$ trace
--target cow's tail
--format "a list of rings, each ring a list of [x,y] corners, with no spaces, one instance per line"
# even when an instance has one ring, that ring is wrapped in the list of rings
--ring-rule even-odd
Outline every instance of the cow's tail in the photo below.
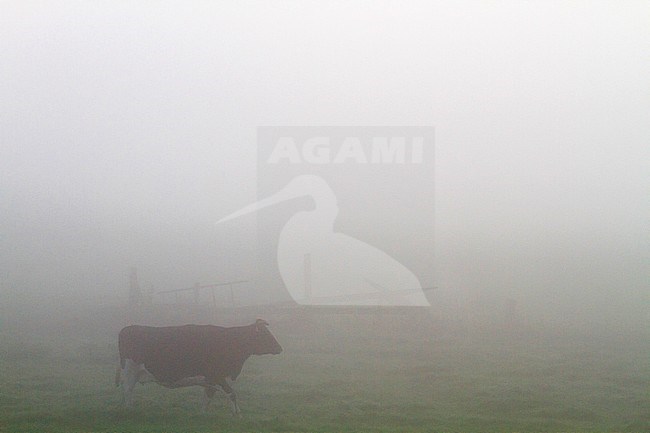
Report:
[[[120,386],[121,380],[121,367],[119,364],[116,368],[115,381],[115,386],[118,387]]]
[[[125,348],[124,334],[126,327],[120,331],[118,338],[119,363],[116,368],[115,381],[115,386],[119,388],[121,381],[121,371],[125,366],[125,360],[122,353],[125,353]]]

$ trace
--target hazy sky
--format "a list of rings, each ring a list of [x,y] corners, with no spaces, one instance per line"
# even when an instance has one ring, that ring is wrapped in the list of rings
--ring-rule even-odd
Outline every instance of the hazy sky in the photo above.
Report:
[[[280,2],[40,2],[6,1],[0,3],[0,265],[2,289],[12,297],[45,294],[126,295],[127,267],[139,266],[142,281],[162,290],[244,276],[250,270],[252,234],[247,230],[222,230],[214,222],[256,198],[256,128],[261,125],[431,125],[436,129],[435,206],[435,275],[429,279],[443,291],[515,296],[528,306],[618,314],[629,313],[648,320],[650,276],[650,3],[625,1],[451,2]]]

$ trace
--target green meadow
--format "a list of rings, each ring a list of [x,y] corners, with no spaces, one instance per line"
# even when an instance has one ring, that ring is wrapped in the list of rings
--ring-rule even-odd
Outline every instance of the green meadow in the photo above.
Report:
[[[645,334],[589,333],[556,329],[478,329],[473,331],[446,329],[433,322],[420,326],[405,319],[388,320],[320,315],[313,318],[300,317],[275,320],[271,328],[285,350],[280,356],[250,357],[234,386],[238,393],[243,417],[231,417],[226,399],[218,393],[208,413],[200,411],[201,388],[167,389],[154,384],[137,385],[133,410],[121,408],[121,390],[113,385],[117,362],[116,333],[120,326],[88,322],[83,326],[18,328],[4,327],[1,337],[0,432],[443,432],[650,432],[650,341]]]

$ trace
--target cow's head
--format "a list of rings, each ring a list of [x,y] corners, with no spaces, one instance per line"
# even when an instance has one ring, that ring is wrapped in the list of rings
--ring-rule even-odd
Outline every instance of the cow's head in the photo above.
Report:
[[[253,326],[253,337],[252,352],[257,355],[272,354],[278,354],[282,352],[282,348],[276,339],[268,329],[269,323],[259,318]]]

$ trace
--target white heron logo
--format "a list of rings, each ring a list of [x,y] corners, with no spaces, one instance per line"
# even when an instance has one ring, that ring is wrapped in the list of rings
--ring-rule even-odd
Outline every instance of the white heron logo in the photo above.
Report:
[[[314,210],[297,212],[287,222],[280,233],[277,255],[279,271],[286,288],[297,303],[311,305],[373,305],[396,306],[430,306],[418,279],[409,269],[384,252],[360,240],[334,231],[334,222],[338,213],[337,199],[333,191],[323,178],[313,175],[301,175],[295,177],[281,190],[275,194],[243,208],[221,219],[219,223],[301,196],[311,196],[315,203]]]

